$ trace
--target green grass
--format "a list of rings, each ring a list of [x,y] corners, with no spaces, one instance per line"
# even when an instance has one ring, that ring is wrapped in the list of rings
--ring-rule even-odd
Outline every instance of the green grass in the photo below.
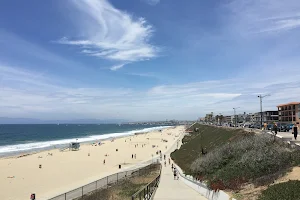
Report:
[[[300,181],[292,180],[294,181],[290,181],[273,185],[269,187],[265,190],[262,193],[259,197],[259,200],[300,200]]]
[[[225,143],[229,142],[229,140],[241,135],[245,133],[239,129],[228,129],[215,127],[204,125],[199,124],[195,124],[194,126],[189,129],[193,130],[198,127],[201,133],[193,133],[188,136],[186,136],[182,139],[183,144],[179,150],[174,151],[171,155],[172,159],[181,167],[186,174],[189,174],[191,171],[190,167],[193,162],[201,155],[202,146],[205,147],[207,152],[209,152]]]

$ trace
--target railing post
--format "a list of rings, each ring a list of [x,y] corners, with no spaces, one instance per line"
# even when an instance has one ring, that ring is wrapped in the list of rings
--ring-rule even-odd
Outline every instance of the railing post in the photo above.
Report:
[[[97,180],[96,182],[96,191],[97,189]]]
[[[147,199],[149,199],[149,185],[147,185]]]
[[[117,174],[117,184],[118,182],[118,172]]]
[[[66,200],[66,194],[68,193],[65,193],[65,200]]]
[[[108,187],[108,176],[106,177],[107,179],[107,189]]]
[[[82,188],[82,198],[83,196],[83,186]]]

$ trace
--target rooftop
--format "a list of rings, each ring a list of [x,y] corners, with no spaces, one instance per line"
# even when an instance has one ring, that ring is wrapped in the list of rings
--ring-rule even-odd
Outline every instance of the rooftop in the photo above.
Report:
[[[300,104],[300,102],[292,102],[285,104],[281,104],[276,107],[279,107],[284,106],[295,105]]]

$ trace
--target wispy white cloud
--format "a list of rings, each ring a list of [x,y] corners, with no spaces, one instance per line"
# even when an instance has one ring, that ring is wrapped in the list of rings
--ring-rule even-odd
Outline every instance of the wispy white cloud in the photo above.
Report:
[[[161,2],[160,1],[160,0],[142,0],[144,1],[150,5],[156,5]]]
[[[113,71],[115,71],[121,69],[125,64],[118,64],[120,65],[115,65],[109,68]]]
[[[135,90],[130,88],[90,87],[86,88],[74,87],[68,87],[63,83],[59,83],[53,79],[35,72],[12,68],[8,66],[0,66],[0,74],[4,75],[0,95],[1,102],[0,106],[1,112],[0,116],[13,117],[25,117],[49,119],[92,118],[116,118],[116,117],[133,120],[156,120],[171,119],[175,118],[180,119],[193,119],[203,115],[208,112],[221,112],[224,114],[231,114],[233,107],[241,107],[239,112],[257,112],[259,109],[259,102],[256,94],[264,94],[271,93],[270,97],[264,99],[264,109],[276,109],[277,104],[300,99],[300,79],[289,73],[285,75],[285,81],[279,84],[274,84],[269,80],[281,78],[281,74],[273,74],[271,78],[253,80],[253,77],[246,76],[238,79],[229,79],[213,81],[205,81],[174,85],[163,85],[141,90]],[[26,90],[18,85],[26,83],[29,79],[35,79],[30,84],[26,84]],[[16,84],[12,84],[7,77],[13,80],[19,80]],[[268,81],[270,84],[263,84]],[[256,86],[261,83],[261,87]]]
[[[72,36],[72,38],[64,37],[57,41],[62,44],[81,46],[80,47],[84,49],[81,52],[91,56],[94,56],[115,61],[123,61],[130,62],[146,60],[156,57],[159,50],[158,48],[150,43],[150,39],[154,31],[153,27],[143,18],[136,18],[124,11],[119,10],[106,0],[86,0],[80,1],[72,0],[69,2],[81,12],[80,18],[78,20],[78,28],[80,29],[81,35],[79,39]]]
[[[276,0],[242,0],[244,1],[237,0],[233,0],[225,6],[233,13],[232,18],[233,26],[240,28],[246,33],[269,33],[280,32],[295,29],[300,27],[300,5],[298,0],[288,0],[284,1]]]

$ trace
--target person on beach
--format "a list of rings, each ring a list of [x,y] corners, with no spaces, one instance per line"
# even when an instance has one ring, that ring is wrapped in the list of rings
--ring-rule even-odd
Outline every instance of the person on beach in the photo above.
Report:
[[[298,131],[298,127],[299,128],[297,123],[295,123],[293,127],[293,129],[294,139],[297,140]]]
[[[103,163],[105,166],[105,160],[104,158]]]
[[[164,155],[164,160],[166,160],[166,155]]]
[[[166,168],[166,161],[164,161],[164,165]]]
[[[171,166],[172,170],[173,172],[173,162]]]
[[[171,162],[170,158],[169,157],[169,166]]]
[[[134,156],[132,153],[132,160]]]

